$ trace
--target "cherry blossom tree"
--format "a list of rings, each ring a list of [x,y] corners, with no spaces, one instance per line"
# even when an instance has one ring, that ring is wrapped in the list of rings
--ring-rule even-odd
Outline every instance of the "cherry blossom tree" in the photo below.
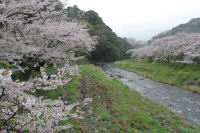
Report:
[[[159,59],[163,60],[168,61],[171,59],[175,60],[181,57],[182,59],[189,60],[194,60],[198,61],[198,60],[200,57],[200,33],[189,33],[191,34],[185,33],[178,33],[178,34],[166,37],[153,41],[151,44],[138,49],[133,49],[126,52],[132,54],[133,57],[137,57],[141,58],[150,57],[154,58],[155,60]]]
[[[70,65],[69,61],[78,59],[81,57],[76,57],[75,52],[80,51],[87,54],[95,47],[96,41],[96,37],[91,37],[85,27],[84,23],[70,22],[63,11],[63,4],[57,0],[0,0],[0,59],[5,59],[11,62],[16,66],[24,70],[31,69],[27,67],[40,67],[40,71],[43,77],[36,77],[26,82],[13,81],[11,78],[12,71],[8,70],[0,69],[0,132],[23,132],[27,130],[34,132],[53,132],[72,127],[71,125],[61,126],[57,123],[62,120],[66,120],[70,118],[82,119],[84,114],[77,106],[85,106],[91,102],[92,98],[86,98],[82,101],[77,101],[72,104],[68,104],[68,102],[59,97],[59,99],[53,101],[48,99],[43,99],[43,97],[37,97],[32,94],[37,90],[49,91],[62,87],[70,82],[73,78],[66,78],[66,73],[72,76],[79,75],[79,69],[77,65]],[[57,74],[48,77],[44,71],[44,68],[38,64],[43,61],[47,61],[53,64],[60,62],[64,62],[65,66],[57,70]],[[28,61],[33,64],[31,66],[28,62],[26,66],[21,65],[28,59],[36,59]],[[69,112],[76,107],[75,113],[71,113]]]
[[[96,37],[91,37],[87,31],[83,23],[69,22],[68,23],[67,18],[63,11],[63,6],[61,2],[54,0],[17,0],[1,0],[0,5],[0,54],[0,58],[3,58],[15,63],[16,65],[21,63],[24,56],[31,57],[36,57],[42,60],[48,60],[54,63],[54,62],[66,60],[70,60],[75,58],[74,51],[80,50],[87,53],[93,49],[96,43]]]

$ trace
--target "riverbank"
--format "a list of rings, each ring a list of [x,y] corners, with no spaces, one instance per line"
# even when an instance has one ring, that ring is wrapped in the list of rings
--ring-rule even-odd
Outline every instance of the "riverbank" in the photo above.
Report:
[[[159,82],[164,83],[165,83],[189,90],[198,93],[200,93],[200,65],[196,64],[175,63],[169,63],[159,62],[161,63],[153,62],[147,62],[140,60],[123,60],[125,61],[116,62],[117,66],[123,69],[133,72]]]
[[[189,124],[182,118],[178,116],[173,112],[158,104],[141,96],[138,92],[134,90],[130,90],[130,88],[119,81],[115,79],[112,80],[107,77],[102,69],[92,65],[85,64],[80,66],[80,76],[71,76],[72,79],[68,85],[52,90],[42,91],[36,91],[33,95],[37,97],[41,96],[45,99],[50,99],[52,102],[56,100],[63,100],[68,102],[69,104],[74,103],[81,103],[83,104],[78,104],[71,110],[69,115],[66,116],[66,118],[58,122],[58,126],[66,126],[70,125],[71,128],[64,129],[59,132],[67,132],[71,133],[76,132],[110,132],[143,133],[147,132],[158,133],[169,133],[173,132],[180,133],[186,133],[190,132],[194,133],[198,133],[200,130],[193,126]],[[54,74],[57,68],[46,68],[45,71],[48,75]],[[39,115],[38,120],[43,120],[47,122],[49,120]],[[87,105],[84,99],[89,99],[90,101]],[[45,108],[55,108],[49,105]],[[45,124],[41,126],[45,128]],[[67,74],[66,77],[70,77]]]
[[[93,110],[93,114],[89,114],[91,115],[90,119],[93,119],[94,123],[95,128],[100,132],[139,132],[160,132],[164,133],[171,132],[179,132],[183,133],[190,132],[200,132],[196,130],[191,126],[186,123],[183,119],[179,117],[174,113],[166,109],[166,108],[143,97],[135,90],[130,90],[129,87],[123,84],[115,79],[112,80],[106,77],[104,73],[101,69],[97,68],[92,65],[81,65],[81,72],[82,78],[81,82],[82,86],[83,94],[93,98],[93,104],[91,109]],[[99,120],[94,120],[95,115]],[[83,122],[81,127],[85,127],[84,126]],[[86,127],[87,131],[88,131],[89,127]],[[89,119],[85,119],[88,121],[89,124]]]
[[[116,79],[118,80],[129,87],[130,89],[137,90],[142,96],[147,98],[155,102],[164,106],[168,109],[176,113],[190,123],[199,127],[200,127],[200,95],[197,93],[183,89],[167,84],[157,82],[139,75],[133,72],[130,72],[125,70],[118,67],[113,63],[108,63],[101,65],[101,66],[106,74],[110,79]]]

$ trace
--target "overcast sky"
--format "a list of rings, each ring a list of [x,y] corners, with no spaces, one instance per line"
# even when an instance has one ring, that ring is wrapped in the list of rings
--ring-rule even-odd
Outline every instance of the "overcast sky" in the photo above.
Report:
[[[133,37],[139,40],[148,40],[153,36],[161,32],[169,29],[182,23],[187,23],[190,19],[200,17],[200,0],[121,0],[70,0],[69,6],[76,4],[81,9],[86,10],[92,10],[96,11],[107,25],[111,27],[116,34],[122,37]]]

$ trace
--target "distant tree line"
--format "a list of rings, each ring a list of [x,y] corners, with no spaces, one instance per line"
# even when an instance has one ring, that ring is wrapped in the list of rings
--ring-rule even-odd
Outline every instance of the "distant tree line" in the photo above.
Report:
[[[144,46],[148,44],[146,41],[139,41],[134,38],[123,38],[127,40],[130,45],[132,45],[133,49],[139,48]]]

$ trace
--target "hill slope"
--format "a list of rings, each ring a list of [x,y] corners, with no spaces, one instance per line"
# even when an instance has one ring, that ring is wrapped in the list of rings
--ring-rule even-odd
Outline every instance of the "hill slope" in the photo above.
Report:
[[[91,11],[85,11],[81,10],[76,6],[72,6],[74,7],[68,7],[67,9],[68,17],[72,19],[70,20],[75,20],[87,22],[87,28],[91,29],[89,31],[89,32],[91,36],[97,36],[98,38],[98,43],[95,50],[91,52],[91,57],[90,55],[89,59],[97,61],[111,61],[120,59],[125,58],[127,58],[126,54],[125,54],[127,50],[133,48],[128,42],[126,39],[123,39],[119,37],[113,32],[111,28],[104,23],[101,17],[94,11],[90,10]]]
[[[163,32],[153,37],[152,40],[154,40],[164,37],[176,34],[177,33],[183,32],[190,33],[199,33],[200,31],[200,18],[196,18],[191,20],[187,23],[183,24],[181,24],[165,32]]]

